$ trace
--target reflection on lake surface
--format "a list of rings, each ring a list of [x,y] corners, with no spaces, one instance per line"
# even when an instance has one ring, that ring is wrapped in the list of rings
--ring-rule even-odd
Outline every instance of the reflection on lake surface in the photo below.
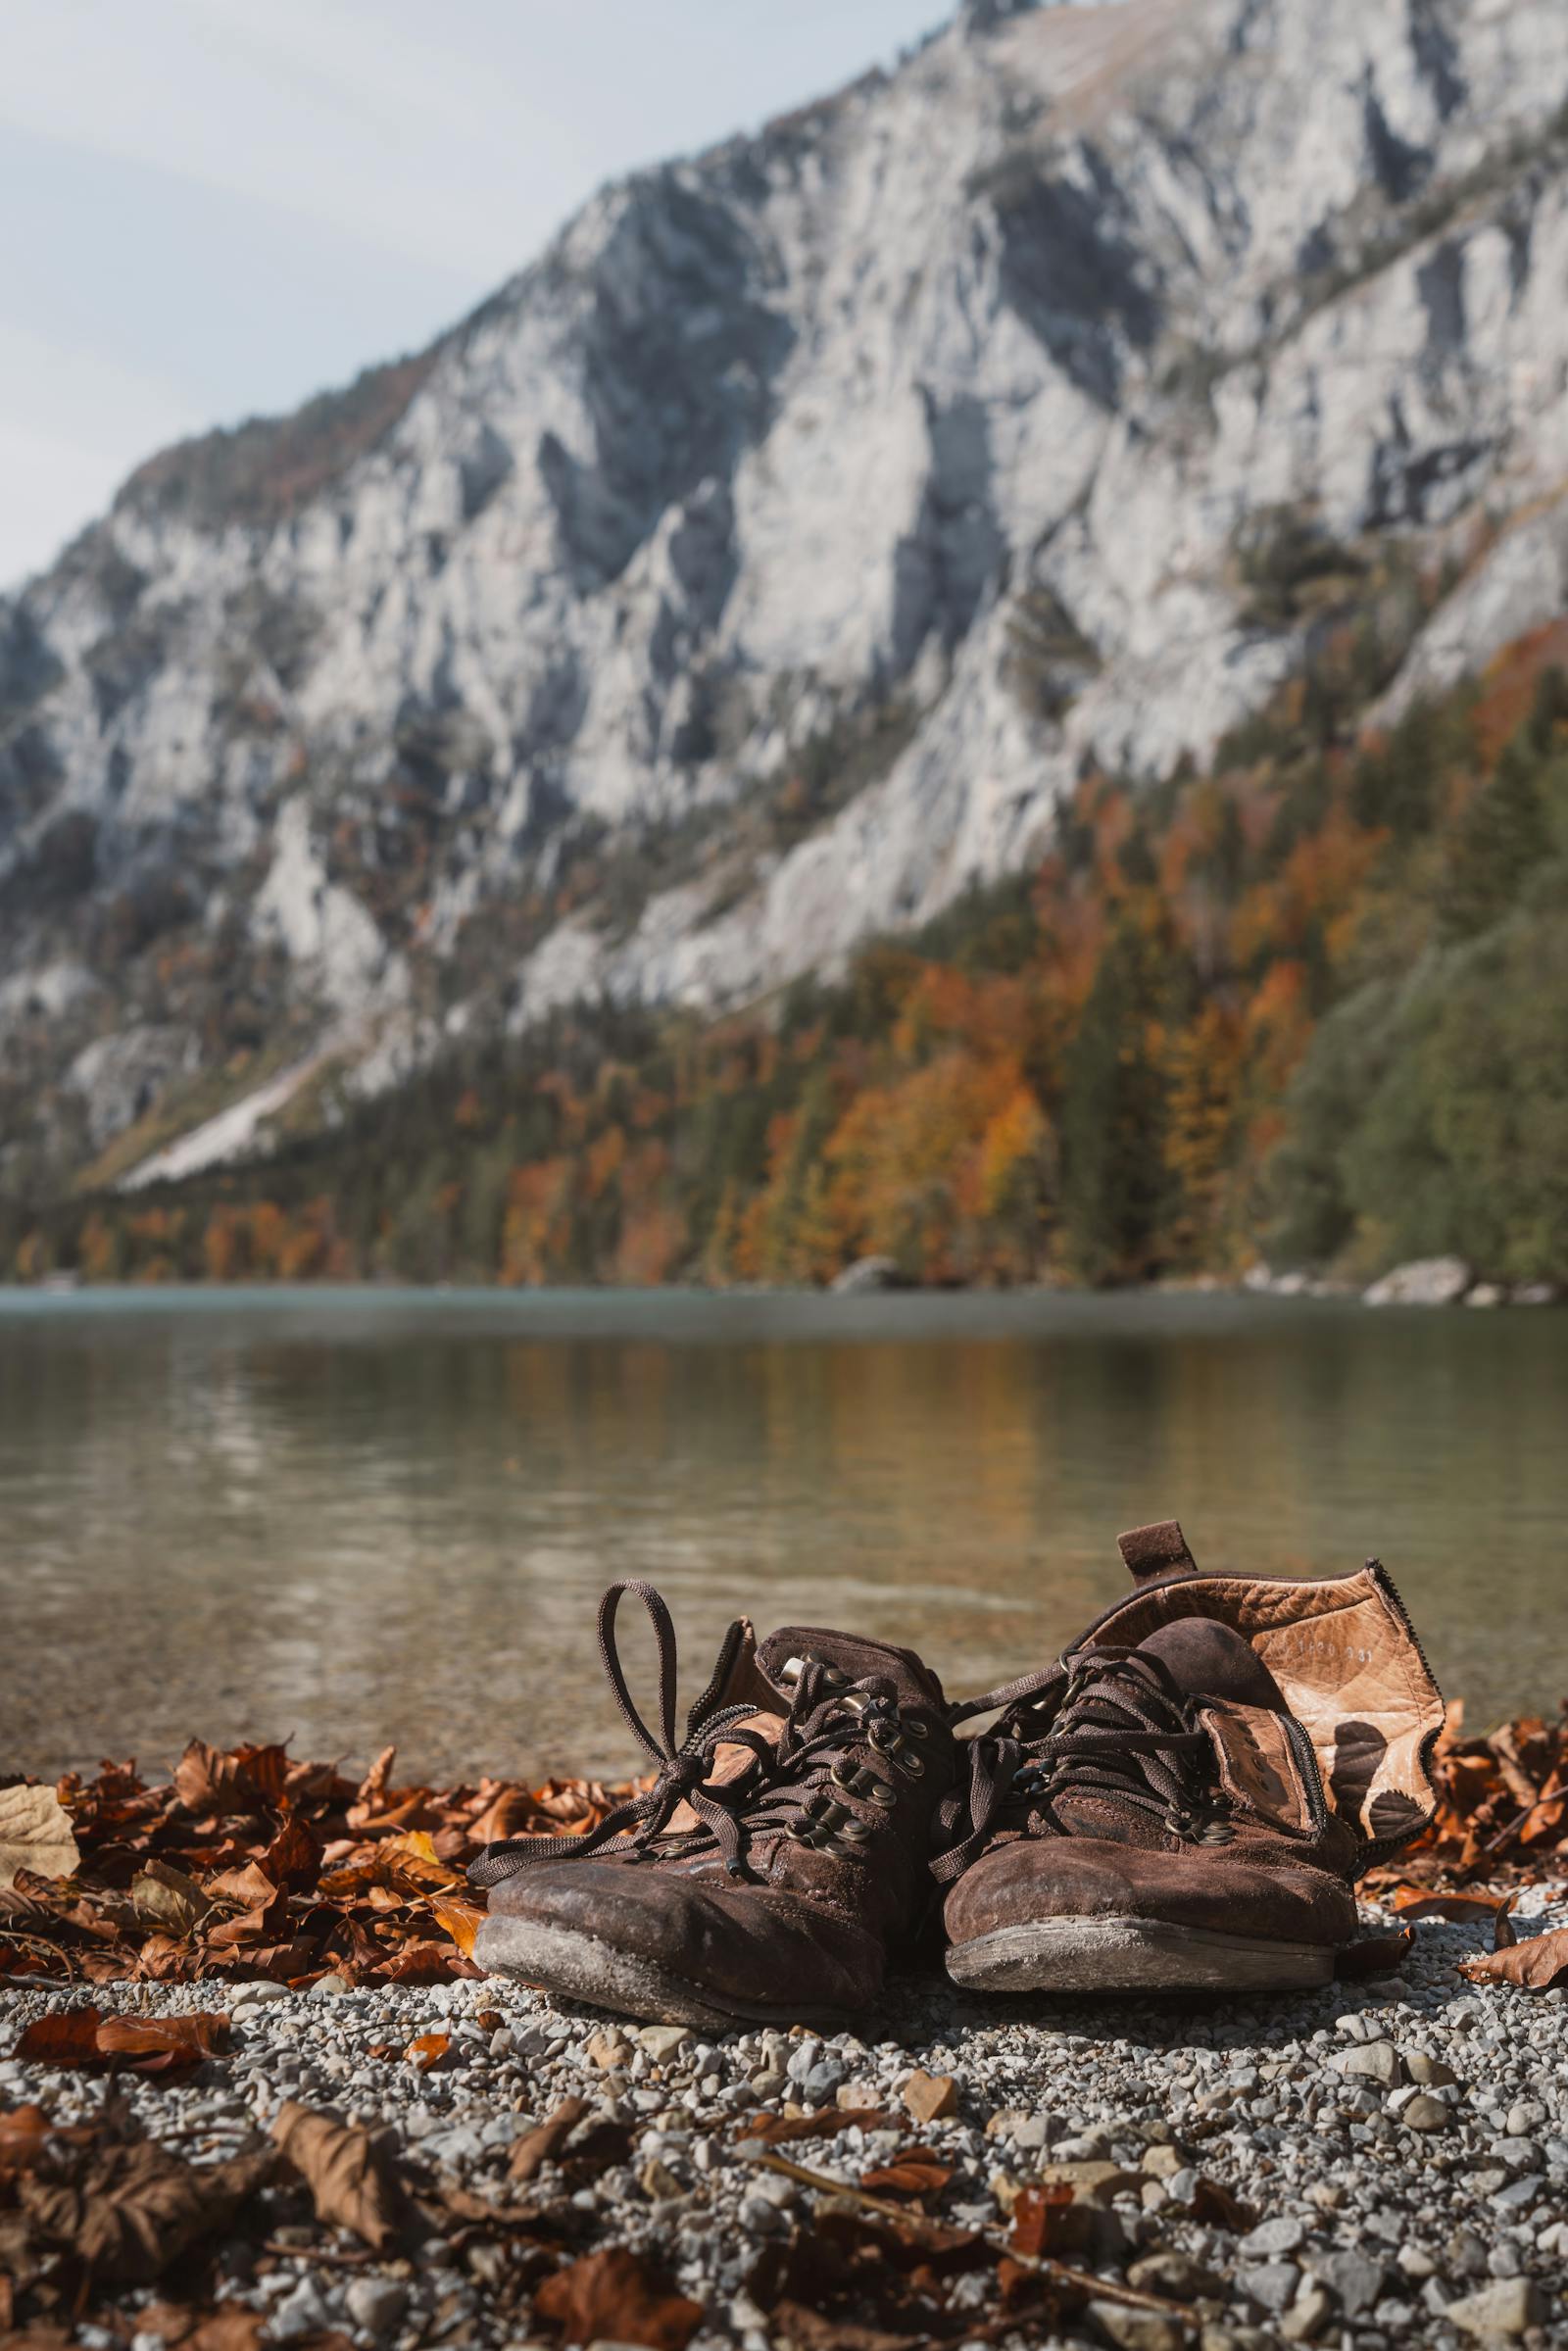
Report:
[[[417,1773],[620,1766],[631,1759],[596,1664],[593,1605],[610,1577],[652,1577],[677,1610],[687,1695],[700,1690],[728,1616],[831,1622],[913,1641],[960,1690],[1043,1662],[1123,1588],[1115,1532],[1152,1517],[1180,1515],[1201,1563],[1293,1572],[1341,1570],[1377,1551],[1398,1583],[1446,1690],[1468,1695],[1472,1722],[1568,1694],[1561,1547],[1568,1511],[1568,1313],[1406,1312],[1214,1297],[809,1298],[637,1294],[209,1293],[54,1298],[0,1293],[0,1517],[5,1543],[4,1767],[52,1771],[111,1754],[166,1764],[194,1731],[217,1740],[291,1735],[297,1751],[364,1758],[391,1739]]]

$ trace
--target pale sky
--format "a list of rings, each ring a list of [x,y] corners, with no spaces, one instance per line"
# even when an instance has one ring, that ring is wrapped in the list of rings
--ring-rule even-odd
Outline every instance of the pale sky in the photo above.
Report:
[[[2,0],[0,44],[0,586],[43,565],[152,450],[212,424],[283,410],[367,365],[419,347],[536,253],[553,229],[608,176],[749,127],[893,57],[952,11],[952,0]]]

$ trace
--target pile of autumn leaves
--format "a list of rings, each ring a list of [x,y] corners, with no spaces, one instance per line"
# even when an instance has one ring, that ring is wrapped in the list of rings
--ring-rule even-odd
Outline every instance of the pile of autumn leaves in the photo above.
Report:
[[[100,2076],[104,2097],[92,2122],[61,2126],[34,2105],[0,2110],[0,2341],[61,2351],[87,2309],[114,2332],[157,2337],[175,2351],[258,2351],[263,2317],[217,2292],[221,2261],[239,2243],[255,2276],[310,2244],[331,2271],[385,2270],[431,2233],[482,2283],[488,2320],[574,2343],[609,2338],[681,2351],[704,2316],[648,2256],[601,2239],[601,2220],[572,2201],[574,2191],[633,2155],[632,2131],[568,2098],[514,2143],[499,2196],[474,2195],[331,2116],[285,2104],[267,2142],[220,2162],[199,2164],[136,2128],[120,2084],[127,2075],[173,2080],[228,2052],[222,1985],[264,1976],[302,1988],[331,1973],[349,1984],[427,1984],[477,1974],[469,1955],[480,1911],[466,1889],[465,1866],[489,1839],[588,1830],[624,1791],[581,1781],[394,1788],[389,1749],[360,1783],[268,1745],[222,1752],[194,1740],[167,1785],[148,1786],[128,1764],[47,1788],[23,1780],[0,1788],[0,1975],[16,1985],[75,1987],[68,2004],[34,2018],[9,2055]],[[783,2338],[821,2351],[940,2342],[1051,2323],[1090,2295],[1159,2310],[1157,2299],[1081,2273],[1087,2218],[1066,2189],[1024,2189],[1005,2231],[954,2227],[940,2217],[953,2167],[916,2144],[849,2189],[795,2161],[795,2142],[826,2137],[863,2114],[743,2117],[733,2129],[753,2159],[832,2194],[808,2229],[761,2246],[747,2288]],[[1568,1982],[1568,1929],[1519,1940],[1509,1913],[1523,1886],[1568,1875],[1568,1712],[1468,1739],[1456,1706],[1433,1758],[1441,1808],[1425,1837],[1364,1887],[1407,1924],[1430,1916],[1491,1925],[1494,1950],[1460,1963],[1471,1980],[1541,1991]],[[97,2010],[84,1986],[125,1979],[212,1984],[211,2010],[166,2017]],[[371,2054],[428,2069],[447,2061],[448,2037],[436,2032]],[[1215,2227],[1250,2225],[1217,2182],[1200,2181]],[[127,2314],[114,2299],[127,2285],[170,2295]],[[346,2336],[316,2333],[301,2351],[349,2351]],[[985,2272],[987,2318],[957,2281]],[[472,2340],[471,2323],[455,2312],[442,2342]],[[1387,1965],[1388,1937],[1369,1956]]]
[[[225,1753],[194,1739],[166,1785],[148,1786],[132,1764],[105,1766],[90,1783],[70,1775],[53,1790],[24,1782],[0,1789],[0,1881],[15,1866],[14,1883],[0,1894],[0,1975],[92,1981],[272,1980],[303,1988],[331,1972],[349,1983],[431,1984],[477,1973],[468,1957],[481,1910],[466,1889],[465,1867],[488,1841],[525,1834],[560,1834],[593,1827],[619,1793],[589,1782],[553,1782],[536,1790],[494,1780],[447,1790],[390,1786],[394,1749],[385,1750],[362,1782],[346,1780],[330,1765],[291,1761],[281,1745],[252,1745]]]
[[[291,1761],[281,1745],[250,1745],[226,1753],[193,1739],[167,1784],[147,1785],[132,1764],[107,1765],[89,1782],[71,1775],[52,1789],[22,1779],[0,1789],[0,1977],[99,1981],[275,1980],[303,1989],[329,1972],[349,1984],[432,1984],[477,1973],[469,1957],[482,1909],[466,1886],[466,1866],[492,1839],[587,1832],[629,1790],[581,1780],[553,1780],[538,1789],[491,1779],[449,1789],[391,1786],[392,1748],[357,1783],[329,1765]],[[1432,1827],[1397,1861],[1363,1880],[1362,1890],[1407,1919],[1497,1920],[1501,1950],[1464,1965],[1472,1976],[1544,1990],[1568,1980],[1568,1930],[1517,1942],[1508,1913],[1522,1886],[1568,1874],[1568,1704],[1555,1721],[1527,1717],[1483,1737],[1466,1738],[1456,1702],[1432,1759],[1441,1803]]]
[[[1520,1938],[1511,1914],[1519,1892],[1533,1884],[1568,1879],[1568,1700],[1555,1720],[1524,1717],[1483,1737],[1464,1738],[1462,1700],[1451,1704],[1433,1758],[1432,1776],[1441,1799],[1432,1826],[1396,1863],[1374,1871],[1361,1881],[1361,1893],[1386,1903],[1405,1923],[1431,1919],[1493,1926],[1494,1951],[1460,1960],[1460,1970],[1472,1983],[1505,1984],[1540,1993],[1568,1984],[1568,1928]]]

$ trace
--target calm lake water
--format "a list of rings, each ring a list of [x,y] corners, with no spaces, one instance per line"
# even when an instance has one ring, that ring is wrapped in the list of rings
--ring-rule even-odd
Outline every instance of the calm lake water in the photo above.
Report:
[[[1467,1695],[1472,1723],[1568,1694],[1568,1313],[1395,1312],[1215,1297],[805,1298],[635,1294],[466,1295],[311,1292],[0,1297],[0,1515],[6,1624],[0,1662],[0,1768],[58,1769],[111,1755],[167,1764],[194,1731],[215,1740],[291,1736],[297,1752],[364,1758],[391,1739],[418,1774],[619,1766],[631,1760],[596,1665],[593,1607],[610,1577],[651,1577],[676,1608],[687,1696],[701,1689],[728,1616],[835,1623],[914,1642],[958,1690],[1045,1662],[1125,1585],[1113,1536],[1144,1519],[1180,1515],[1201,1564],[1325,1573],[1378,1552],[1396,1576],[1446,1691]]]

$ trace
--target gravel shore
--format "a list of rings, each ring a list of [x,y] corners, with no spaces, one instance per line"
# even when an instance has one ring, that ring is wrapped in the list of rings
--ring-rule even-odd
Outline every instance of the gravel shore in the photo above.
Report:
[[[1568,1991],[1537,1997],[1466,1984],[1455,1962],[1479,1943],[1475,1929],[1424,1924],[1399,1976],[1303,1995],[1207,2002],[978,2002],[928,1979],[899,1982],[862,2036],[749,2032],[710,2041],[679,2029],[624,2026],[494,1980],[417,1988],[344,1990],[333,1978],[299,1995],[266,1984],[0,1990],[0,2049],[33,2017],[74,2001],[158,2015],[222,2007],[233,2020],[230,2051],[179,2083],[125,2080],[136,2126],[199,2162],[241,2152],[289,2098],[391,2134],[408,2165],[472,2196],[504,2200],[513,2144],[569,2095],[626,2127],[623,2158],[582,2185],[555,2182],[583,2247],[604,2243],[649,2250],[706,2315],[693,2345],[761,2351],[783,2339],[750,2290],[762,2249],[811,2226],[818,2191],[762,2165],[741,2131],[753,2111],[891,2111],[898,2129],[851,2127],[782,2146],[782,2156],[849,2184],[917,2143],[954,2173],[925,2209],[955,2227],[1004,2230],[1021,2185],[1055,2180],[1087,2208],[1076,2265],[1183,2306],[1191,2322],[1095,2301],[1053,2335],[989,2324],[984,2341],[1117,2343],[1141,2351],[1314,2341],[1374,2351],[1381,2345],[1568,2344]],[[390,2351],[427,2343],[491,2345],[534,2339],[493,2307],[495,2248],[429,2237],[387,2260],[296,2230],[262,2254],[239,2240],[222,2256],[220,2295],[268,2314],[268,2339],[304,2344],[325,2328]],[[0,2106],[36,2102],[60,2125],[89,2118],[104,2101],[102,2080],[0,2060]],[[162,2346],[131,2315],[159,2289],[128,2289],[76,2334],[89,2351]],[[1527,1892],[1517,1918],[1568,1922],[1568,1887]],[[420,2034],[449,2036],[429,2073],[404,2054]]]

